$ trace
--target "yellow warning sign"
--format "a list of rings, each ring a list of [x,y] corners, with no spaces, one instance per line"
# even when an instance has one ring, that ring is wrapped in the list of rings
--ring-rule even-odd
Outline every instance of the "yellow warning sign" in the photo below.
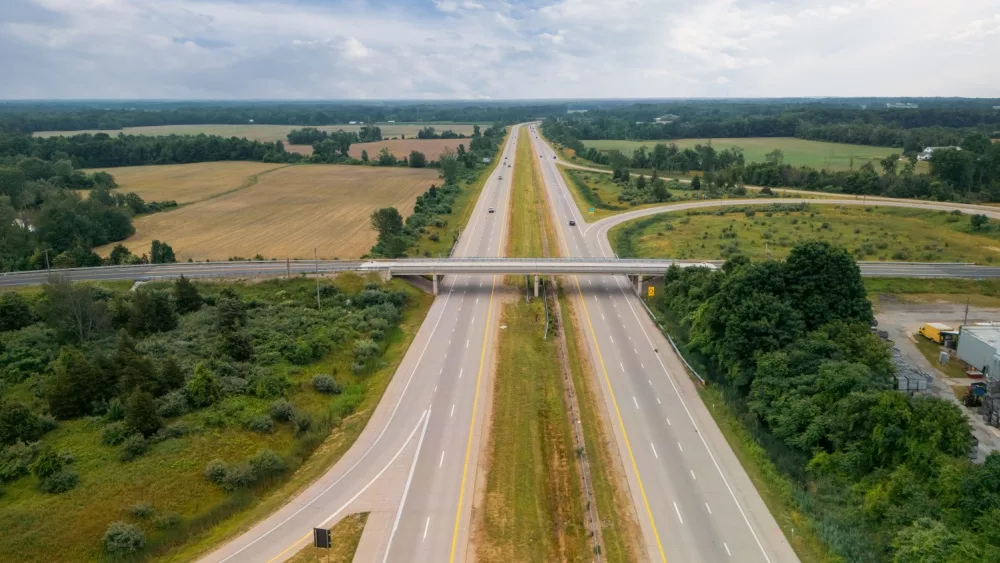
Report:
[[[647,293],[648,297],[654,297],[655,293],[655,287],[651,285],[647,287]]]

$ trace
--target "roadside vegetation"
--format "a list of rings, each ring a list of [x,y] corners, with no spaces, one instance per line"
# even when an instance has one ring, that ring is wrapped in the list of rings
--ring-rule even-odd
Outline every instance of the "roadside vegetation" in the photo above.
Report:
[[[865,278],[864,282],[870,299],[877,304],[880,297],[885,296],[906,303],[925,303],[939,301],[959,303],[968,303],[973,306],[992,307],[1000,307],[1000,280],[987,278],[977,280],[969,279],[934,279],[898,278]]]
[[[857,267],[847,250],[819,241],[796,245],[785,261],[751,261],[744,256],[732,257],[721,270],[670,268],[661,294],[651,304],[668,319],[668,329],[709,380],[710,397],[723,397],[730,413],[719,419],[738,419],[742,427],[737,433],[729,422],[721,425],[755,480],[771,483],[761,492],[803,560],[911,563],[934,561],[991,561],[1000,556],[1000,500],[993,484],[1000,474],[1000,454],[991,454],[981,466],[968,461],[971,435],[968,422],[958,406],[934,397],[908,396],[894,390],[888,346],[868,330],[873,314]],[[800,542],[789,528],[798,522],[796,533],[809,532]],[[813,534],[825,543],[825,549],[814,542]]]
[[[268,281],[254,284],[196,284],[186,281],[148,283],[131,292],[126,284],[73,284],[55,279],[40,290],[0,294],[0,524],[4,530],[0,551],[13,561],[52,561],[56,549],[60,561],[90,561],[103,558],[155,556],[188,561],[279,506],[338,459],[361,432],[431,303],[431,297],[396,281],[386,286],[349,274],[318,283],[322,307],[316,308],[316,281],[301,279]],[[50,529],[62,529],[58,544],[51,543]]]
[[[814,240],[825,241],[844,246],[856,260],[991,263],[1000,259],[1000,222],[978,215],[911,208],[844,206],[775,203],[769,206],[735,206],[662,214],[627,222],[612,228],[609,236],[619,256],[638,257],[670,257],[684,259],[724,259],[739,253],[754,259],[785,258],[796,243]]]
[[[348,515],[331,528],[331,543],[333,547],[329,550],[316,548],[310,545],[304,548],[286,562],[290,563],[313,563],[321,561],[327,563],[352,563],[356,551],[360,542],[369,513],[365,512]]]

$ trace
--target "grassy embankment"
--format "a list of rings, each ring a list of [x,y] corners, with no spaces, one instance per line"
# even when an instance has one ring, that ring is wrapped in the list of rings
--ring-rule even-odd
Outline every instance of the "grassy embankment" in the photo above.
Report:
[[[451,213],[441,217],[445,222],[445,226],[440,228],[430,226],[426,227],[426,234],[419,239],[409,253],[412,256],[448,256],[459,234],[459,229],[465,230],[483,188],[496,166],[510,134],[509,129],[490,164],[479,173],[474,179],[461,181],[462,190],[453,203]],[[433,241],[430,237],[437,234],[439,241]]]
[[[286,562],[289,563],[312,563],[316,562],[337,563],[351,563],[360,541],[369,513],[365,512],[348,515],[331,528],[331,542],[333,547],[329,550],[319,549],[310,545],[304,548]]]
[[[642,257],[672,257],[684,259],[723,259],[738,252],[753,259],[783,258],[795,243],[807,240],[822,240],[846,247],[857,260],[991,263],[1000,257],[1000,222],[992,220],[981,230],[972,229],[968,215],[919,209],[879,207],[825,206],[817,203],[791,210],[777,210],[766,208],[736,207],[663,214],[628,222],[611,229],[610,237],[618,255]]]
[[[968,303],[972,306],[983,307],[1000,307],[1000,279],[925,279],[903,278],[865,278],[864,282],[870,299],[875,303],[882,296],[886,295],[904,303],[926,303],[939,302]]]

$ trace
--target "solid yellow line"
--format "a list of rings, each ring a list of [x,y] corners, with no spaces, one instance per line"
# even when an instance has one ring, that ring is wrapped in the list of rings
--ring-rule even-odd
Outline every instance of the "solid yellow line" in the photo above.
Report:
[[[492,281],[490,298],[479,367],[477,378],[472,414],[469,426],[469,431],[461,481],[460,492],[457,508],[449,561],[454,562],[456,549],[466,481],[473,437],[473,433],[483,370],[488,336],[491,324],[492,308],[496,284],[496,274]]]
[[[472,414],[470,420],[469,431],[460,488],[460,494],[456,511],[456,516],[449,559],[450,563],[454,563],[460,524],[463,501],[472,443],[474,426],[477,409],[486,350],[491,323],[492,309],[496,285],[496,275],[494,275],[491,282],[491,290],[480,361],[478,370]],[[506,229],[510,208],[511,193],[515,186],[513,174],[510,176],[511,187],[508,191],[504,222],[501,227],[501,234],[497,249],[497,255],[501,256],[501,249],[504,242],[504,233]],[[517,148],[515,143],[515,157]]]
[[[649,519],[653,529],[654,536],[662,561],[667,562],[655,521],[651,511],[642,481],[622,419],[616,398],[614,394],[596,335],[578,276],[574,275],[572,277],[576,285],[594,343],[604,376],[605,381],[611,397],[615,412],[638,484],[641,496]],[[564,236],[560,236],[560,240],[567,256],[571,255]]]
[[[268,563],[272,563],[276,561],[282,557],[286,553],[290,550],[297,547],[301,543],[308,539],[312,534],[308,533],[301,538],[285,549],[277,555],[268,561]]]

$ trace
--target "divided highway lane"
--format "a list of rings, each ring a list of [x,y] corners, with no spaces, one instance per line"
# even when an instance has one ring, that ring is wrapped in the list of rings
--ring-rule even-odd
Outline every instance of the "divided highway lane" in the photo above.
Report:
[[[312,527],[330,526],[351,511],[351,503],[371,488],[400,495],[401,503],[388,537],[379,542],[379,553],[362,554],[367,561],[446,561],[468,535],[472,480],[475,474],[475,449],[482,421],[484,390],[490,378],[489,350],[484,345],[495,331],[497,306],[492,298],[497,279],[491,275],[446,277],[440,292],[361,437],[331,470],[283,508],[206,557],[202,562],[274,562],[286,560],[310,541]],[[494,256],[503,245],[511,180],[506,168],[497,167],[484,187],[466,231],[462,235],[456,250],[457,256]],[[405,483],[379,479],[390,466],[401,463],[410,468]],[[513,163],[517,138],[516,129],[504,147],[500,162]],[[496,213],[487,213],[487,207],[495,207]]]
[[[653,326],[627,281],[621,276],[577,276],[582,300],[584,329],[612,421],[650,559],[656,561],[695,562],[727,561],[781,563],[798,560],[699,398],[693,384],[669,351],[669,345]],[[556,167],[550,147],[532,135],[536,155],[540,154],[542,172],[565,250],[569,256],[602,256],[602,248],[584,237],[583,219]],[[567,225],[571,218],[580,226]]]

